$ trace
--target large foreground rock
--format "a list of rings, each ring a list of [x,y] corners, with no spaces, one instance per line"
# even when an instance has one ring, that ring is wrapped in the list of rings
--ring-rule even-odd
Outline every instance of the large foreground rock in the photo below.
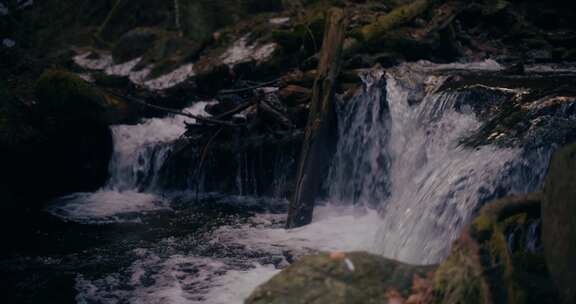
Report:
[[[576,144],[572,144],[559,151],[553,156],[545,183],[542,208],[543,220],[543,238],[546,260],[552,276],[557,285],[564,303],[576,303]]]
[[[413,266],[363,252],[352,252],[350,253],[322,254],[304,257],[274,277],[268,282],[256,289],[245,303],[252,304],[346,304],[393,303],[397,299],[409,297],[414,281],[423,280],[434,267],[424,266]]]
[[[558,289],[554,285],[546,265],[542,243],[539,233],[542,219],[540,211],[541,197],[540,193],[533,193],[506,197],[492,202],[483,207],[474,219],[452,246],[449,256],[438,266],[413,266],[362,252],[322,254],[304,257],[255,290],[245,303],[250,304],[290,304],[294,303],[313,304],[385,303],[404,304],[489,304],[558,303]],[[562,279],[569,278],[571,268],[569,258],[574,256],[558,252],[554,262],[558,269],[552,274]],[[570,290],[570,282],[560,281],[559,289]],[[566,243],[565,239],[557,240],[561,243]]]

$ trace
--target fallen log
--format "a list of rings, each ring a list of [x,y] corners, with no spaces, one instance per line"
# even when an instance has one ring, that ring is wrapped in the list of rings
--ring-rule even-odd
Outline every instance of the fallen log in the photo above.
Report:
[[[336,116],[334,106],[334,87],[340,71],[342,53],[346,24],[346,20],[343,10],[337,8],[329,9],[326,21],[326,29],[321,50],[317,77],[314,84],[309,115],[299,162],[294,193],[288,211],[287,228],[293,228],[305,225],[311,222],[315,201],[321,189],[323,181],[328,170],[332,154],[334,153],[337,135]]]
[[[172,114],[179,115],[191,118],[205,123],[225,126],[230,127],[240,127],[244,125],[242,125],[222,120],[196,115],[185,112],[156,105],[150,104],[139,99],[129,96],[121,95],[113,92],[109,90],[104,90],[108,93],[117,97],[125,100],[131,102],[153,109]]]
[[[391,31],[411,21],[425,12],[431,6],[437,2],[437,0],[416,0],[407,4],[397,7],[387,14],[380,17],[374,22],[364,26],[354,31],[351,35],[356,39],[353,39],[346,44],[345,49],[346,54],[352,54],[367,44],[373,43],[376,41],[381,41],[383,37],[387,36]]]
[[[399,7],[387,14],[378,18],[375,22],[362,27],[359,31],[362,41],[370,41],[390,31],[390,30],[408,22],[425,12],[434,1],[430,0],[417,0]]]
[[[232,89],[220,90],[218,93],[218,95],[234,94],[243,92],[250,91],[260,88],[270,85],[274,84],[280,81],[280,79],[275,79],[273,80],[256,84],[255,85],[243,88],[236,89]]]

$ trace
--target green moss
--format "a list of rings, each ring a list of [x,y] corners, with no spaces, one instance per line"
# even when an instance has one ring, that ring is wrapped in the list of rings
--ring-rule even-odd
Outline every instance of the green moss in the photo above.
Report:
[[[477,239],[481,240],[485,240],[489,239],[494,229],[493,224],[493,220],[490,216],[486,215],[480,215],[474,219],[471,225],[472,231],[472,232]]]
[[[574,283],[576,279],[576,262],[575,258],[576,254],[576,144],[571,144],[557,151],[552,157],[548,173],[545,180],[542,210],[543,223],[542,228],[542,235],[545,255],[550,272],[556,283],[564,303],[576,303],[576,290]]]
[[[153,26],[167,29],[170,25],[174,24],[174,14],[171,12],[173,1],[139,0],[141,1],[118,0],[111,10],[98,31],[97,36],[104,41],[109,42],[114,42],[123,34],[136,27],[148,26],[149,27]]]
[[[530,226],[540,216],[539,211],[541,195],[537,193],[507,197],[497,200],[486,205],[480,210],[479,214],[471,223],[469,233],[465,233],[454,245],[449,256],[440,266],[435,276],[435,289],[439,297],[439,303],[485,303],[489,302],[498,303],[554,303],[555,295],[550,285],[551,281],[545,269],[542,254],[526,247],[524,243]],[[515,242],[509,244],[509,237],[513,232]]]
[[[324,304],[371,304],[382,303],[388,290],[397,290],[402,296],[406,297],[411,293],[412,281],[415,276],[425,278],[428,272],[435,268],[430,266],[415,266],[406,264],[363,252],[352,252],[345,254],[344,258],[332,258],[327,254],[322,254],[303,257],[267,282],[256,289],[246,302],[252,304],[281,304],[311,303]],[[348,263],[352,263],[354,267],[354,272],[349,269]]]
[[[365,26],[358,30],[357,36],[364,41],[369,41],[381,36],[396,27],[410,21],[417,16],[423,13],[430,5],[433,2],[429,0],[417,0],[399,7],[395,9],[388,14],[378,18],[376,22]]]
[[[116,62],[125,62],[141,56],[147,52],[153,46],[156,41],[168,35],[168,32],[153,28],[136,28],[124,34],[114,46],[112,50],[112,54]]]
[[[36,97],[38,98],[40,107],[49,113],[56,114],[60,116],[87,114],[94,112],[98,112],[102,110],[102,105],[105,101],[104,97],[82,79],[75,75],[62,70],[48,70],[42,74],[36,84],[35,91]]]
[[[449,256],[441,263],[434,276],[434,289],[438,304],[478,304],[486,302],[486,294],[482,279],[482,270],[479,264],[477,254],[474,249],[469,240],[462,240],[454,244]]]
[[[127,104],[121,100],[103,93],[77,76],[69,72],[62,70],[52,69],[44,72],[36,83],[35,90],[35,94],[38,100],[40,110],[46,115],[52,116],[58,118],[58,121],[68,121],[72,120],[81,121],[92,121],[98,123],[107,124],[117,122],[123,120],[130,110]]]

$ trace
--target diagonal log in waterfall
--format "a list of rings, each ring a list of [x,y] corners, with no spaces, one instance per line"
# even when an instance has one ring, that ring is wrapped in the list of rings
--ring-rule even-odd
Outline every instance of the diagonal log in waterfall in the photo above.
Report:
[[[336,117],[333,103],[334,91],[334,85],[340,72],[340,61],[346,26],[344,12],[339,9],[332,9],[329,13],[326,23],[326,30],[323,43],[318,70],[318,76],[315,81],[306,131],[298,168],[296,180],[296,186],[289,210],[287,224],[287,228],[292,228],[308,224],[312,219],[314,202],[323,182],[324,176],[328,170],[332,153],[335,149],[336,129]]]

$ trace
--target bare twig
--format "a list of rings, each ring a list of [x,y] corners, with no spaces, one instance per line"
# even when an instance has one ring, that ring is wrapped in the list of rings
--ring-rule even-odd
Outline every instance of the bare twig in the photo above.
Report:
[[[237,89],[222,90],[218,93],[222,95],[229,94],[238,93],[252,90],[263,87],[267,85],[273,84],[279,81],[281,79],[279,78],[274,80],[262,83],[260,83],[257,85],[252,86],[244,88],[238,89]]]
[[[242,104],[228,111],[223,113],[216,116],[216,119],[221,120],[229,117],[241,112],[246,109],[255,104],[257,103],[254,101],[249,101],[247,102]]]
[[[223,129],[223,127],[220,127],[210,138],[204,147],[203,147],[200,160],[199,165],[196,170],[195,175],[195,179],[197,180],[199,175],[200,175],[204,167],[205,161],[210,147],[216,138],[221,132]],[[199,187],[196,187],[196,201],[198,201],[199,189]]]
[[[176,115],[184,116],[195,119],[195,120],[204,122],[204,123],[220,125],[231,127],[239,127],[244,126],[239,124],[235,124],[231,122],[221,120],[197,115],[160,106],[150,104],[138,99],[131,96],[123,96],[113,92],[105,90],[110,94],[122,99],[142,105],[153,109],[158,110]]]

